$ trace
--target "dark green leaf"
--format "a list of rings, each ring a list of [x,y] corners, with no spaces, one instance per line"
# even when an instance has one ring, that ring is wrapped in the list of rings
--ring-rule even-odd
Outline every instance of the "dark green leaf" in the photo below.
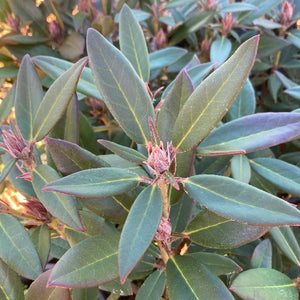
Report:
[[[175,148],[184,151],[190,149],[205,137],[217,124],[222,118],[230,106],[233,102],[243,86],[253,65],[258,42],[258,36],[250,39],[239,47],[239,49],[232,55],[230,59],[215,71],[198,86],[186,102],[179,114],[174,126],[172,134],[172,140]]]
[[[56,237],[51,239],[51,244],[50,255],[55,258],[61,258],[66,251],[70,248],[70,246],[67,241],[59,237]]]
[[[149,60],[147,45],[144,36],[143,32],[137,20],[129,7],[125,4],[120,12],[119,27],[120,48],[122,52],[128,59],[131,63],[137,73],[144,82],[148,82],[150,73]]]
[[[137,295],[136,296],[136,300],[160,300],[165,288],[166,279],[165,272],[161,271],[162,270],[157,270],[151,274],[144,282],[138,291]]]
[[[57,287],[49,287],[47,286],[47,282],[52,270],[48,270],[39,276],[30,286],[26,294],[25,300],[58,300],[56,299],[63,300],[71,300],[70,291],[69,289]]]
[[[170,300],[195,299],[208,299],[221,300],[234,299],[222,281],[210,271],[202,264],[197,262],[192,256],[174,256],[169,259],[166,270],[167,282],[167,287]]]
[[[17,83],[16,87],[15,106],[16,121],[19,128],[21,132],[23,137],[27,140],[31,140],[33,137],[33,122],[40,104],[42,101],[44,94],[40,80],[36,72],[33,64],[31,59],[29,55],[25,55],[22,60],[18,75]]]
[[[224,217],[242,222],[247,224],[268,226],[289,225],[296,225],[300,223],[300,211],[281,199],[258,189],[254,187],[234,180],[226,177],[214,175],[196,175],[184,180],[184,188],[189,195],[210,210]]]
[[[83,58],[80,60],[68,70],[55,80],[45,95],[42,102],[41,102],[33,122],[33,132],[34,140],[38,141],[44,138],[51,130],[59,120],[63,114],[72,98],[76,88],[79,78],[84,67],[87,63],[87,58]]]
[[[258,48],[257,56],[261,58],[262,57],[270,56],[271,55],[276,53],[276,52],[281,50],[289,45],[290,45],[290,43],[284,39],[276,36],[275,35],[273,36],[265,34],[262,34]]]
[[[83,288],[97,286],[118,278],[118,263],[117,259],[118,255],[118,249],[119,235],[117,234],[107,233],[109,234],[102,234],[86,239],[69,249],[63,256],[55,266],[51,274],[48,284],[50,286],[58,286],[78,288]]]
[[[282,190],[290,193],[295,196],[300,196],[300,168],[296,166],[283,161],[278,159],[270,158],[257,158],[250,161],[251,167],[260,175],[264,178],[271,182]]]
[[[128,275],[141,258],[149,246],[154,237],[155,234],[162,216],[162,196],[159,187],[155,185],[147,187],[144,191],[140,193],[130,210],[130,211],[123,228],[120,240],[119,253],[120,276],[121,282],[124,282]]]
[[[147,162],[147,157],[145,156],[141,153],[131,148],[120,145],[110,141],[104,140],[98,140],[99,143],[114,153],[123,158],[127,160],[138,164],[143,164],[146,160]]]
[[[27,233],[24,228],[13,216],[5,214],[0,214],[0,243],[3,247],[0,247],[0,258],[6,263],[15,271],[26,278],[33,279],[37,278],[42,272],[42,268],[39,257]]]
[[[250,264],[252,269],[259,268],[272,268],[272,245],[269,239],[265,239],[257,245],[252,255]]]
[[[224,249],[231,249],[250,242],[257,239],[267,232],[271,228],[263,226],[255,226],[243,224],[224,218],[213,213],[205,209],[203,209],[190,223],[186,229],[184,233],[190,237],[192,241],[205,247],[211,248]]]
[[[236,293],[244,299],[271,300],[275,299],[286,300],[298,300],[298,292],[294,284],[291,279],[284,274],[280,272],[273,269],[260,268],[258,269],[253,269],[243,272],[236,277],[231,285],[230,289]]]
[[[128,136],[136,142],[140,144],[146,144],[149,140],[150,136],[148,126],[148,116],[155,120],[154,113],[154,109],[149,95],[145,87],[143,82],[139,77],[125,56],[94,29],[89,29],[87,39],[87,47],[90,61],[90,65],[94,75],[96,84],[106,104],[113,115]]]
[[[52,56],[44,56],[41,55],[33,57],[34,63],[40,68],[49,76],[54,80],[55,80],[70,68],[74,65],[72,63],[62,59],[56,58]],[[92,75],[91,69],[86,66],[83,70],[77,86],[77,91],[83,94],[97,99],[102,100],[102,98],[99,92],[94,83]]]
[[[98,286],[93,288],[81,289],[73,289],[72,292],[72,300],[98,300],[99,292]]]
[[[46,184],[55,180],[59,179],[60,177],[56,171],[50,167],[46,165],[39,165],[32,171],[32,178],[33,186],[38,198],[49,212],[63,222],[71,227],[76,229],[80,231],[84,230],[83,226],[81,222],[77,208],[77,203],[75,198],[71,196],[50,192],[43,192],[41,191],[43,187]]]
[[[43,191],[53,191],[73,195],[84,197],[104,197],[108,196],[122,193],[127,191],[135,187],[139,182],[139,177],[135,174],[126,170],[118,168],[99,168],[93,169],[84,170],[54,181],[46,185],[43,189]]]
[[[9,268],[10,267],[6,264],[0,259],[0,299],[7,300],[23,300],[24,298],[24,287],[20,279],[19,275]]]
[[[105,291],[110,292],[114,295],[119,296],[125,296],[132,295],[133,293],[131,284],[130,280],[127,279],[123,284],[120,283],[120,279],[118,278],[114,280],[99,286],[99,289]]]
[[[284,254],[294,263],[299,266],[300,264],[300,249],[299,244],[295,235],[291,227],[275,227],[270,230],[270,234]]]

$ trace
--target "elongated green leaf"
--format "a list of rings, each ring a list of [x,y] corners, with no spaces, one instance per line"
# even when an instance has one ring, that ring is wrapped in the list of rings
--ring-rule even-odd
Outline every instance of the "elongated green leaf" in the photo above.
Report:
[[[58,300],[56,299],[63,300],[69,300],[71,299],[70,290],[68,289],[57,287],[49,287],[47,286],[47,282],[51,273],[52,270],[48,270],[39,276],[30,286],[26,294],[25,300]]]
[[[267,232],[271,228],[263,226],[255,226],[243,224],[224,218],[213,213],[208,210],[204,209],[190,222],[184,233],[189,236],[192,241],[196,243],[205,247],[211,248],[224,249],[230,249],[235,248],[248,243],[255,240],[260,237]]]
[[[257,56],[261,58],[262,57],[270,56],[271,55],[276,53],[277,52],[290,45],[290,42],[282,38],[278,37],[275,35],[262,34],[258,48]]]
[[[300,48],[300,35],[299,30],[293,30],[289,32],[288,31],[288,35],[287,39],[294,45],[298,48]]]
[[[299,86],[295,82],[291,80],[282,73],[278,71],[274,71],[274,72],[283,85],[288,89],[291,88]]]
[[[242,151],[251,152],[271,147],[272,146],[289,141],[300,135],[300,114],[296,113],[260,113],[252,115],[246,116],[236,120],[229,122],[213,131],[197,148],[197,152],[202,155],[217,155],[229,151]]]
[[[6,263],[15,271],[26,278],[33,279],[37,278],[42,272],[42,267],[37,253],[27,233],[24,228],[15,218],[10,215],[4,214],[0,214],[0,244],[2,245],[0,248],[0,258]]]
[[[24,287],[18,274],[14,272],[11,268],[0,259],[0,299],[7,300],[15,300],[13,299],[23,300],[24,298]]]
[[[144,254],[153,239],[158,227],[162,214],[162,196],[159,187],[155,185],[147,187],[137,198],[131,208],[123,228],[120,240],[119,251],[119,256],[120,276],[121,282],[124,282],[128,275]]]
[[[84,230],[83,226],[81,222],[77,208],[77,203],[75,198],[71,196],[54,193],[43,192],[41,191],[44,185],[55,180],[59,179],[60,177],[56,171],[50,167],[46,165],[39,165],[32,171],[32,181],[34,189],[39,199],[45,207],[51,214],[59,219],[64,223],[80,231]]]
[[[300,168],[296,166],[283,161],[278,159],[268,158],[257,158],[250,161],[251,167],[259,174],[264,178],[271,182],[282,189],[282,190],[290,193],[296,196],[300,196]]]
[[[31,140],[33,137],[33,123],[39,106],[42,101],[44,94],[40,80],[36,72],[33,64],[31,59],[29,55],[25,55],[22,60],[18,75],[17,83],[16,88],[15,108],[16,120],[18,126],[21,132],[23,137],[27,140]]]
[[[94,75],[96,84],[106,104],[113,115],[128,136],[136,142],[140,144],[146,144],[150,137],[148,126],[148,117],[151,116],[154,120],[154,109],[149,95],[145,87],[143,82],[139,77],[125,56],[94,29],[89,29],[87,37],[87,48],[90,61],[90,65]]]
[[[9,160],[7,164],[5,164],[5,166],[2,171],[0,175],[0,185],[3,182],[8,175],[9,173],[15,165],[18,160],[19,159],[14,158],[10,160]]]
[[[100,158],[87,150],[86,150],[75,144],[67,141],[46,137],[47,145],[50,152],[52,158],[55,163],[58,170],[63,174],[68,175],[85,169],[98,168],[108,166],[108,164]]]
[[[293,97],[294,98],[299,100],[300,98],[300,85],[296,86],[286,89],[284,92],[289,95]]]
[[[231,165],[232,177],[237,180],[245,183],[249,183],[251,176],[251,170],[249,162],[247,156],[240,154],[236,155],[234,155],[231,161]]]
[[[148,51],[147,47],[143,32],[137,20],[129,7],[125,4],[122,9],[120,13],[119,26],[120,48],[122,52],[128,59],[130,61],[136,72],[145,83],[149,81],[150,72]]]
[[[83,58],[80,60],[67,71],[60,76],[55,81],[51,86],[45,95],[36,113],[35,118],[33,122],[33,132],[34,140],[38,141],[44,138],[51,130],[59,120],[63,114],[67,107],[76,89],[77,84],[80,76],[84,67],[87,63],[88,59],[87,58]]]
[[[226,177],[214,175],[196,175],[184,180],[184,188],[189,195],[210,210],[224,217],[253,225],[273,226],[284,225],[296,225],[300,223],[300,211],[281,199],[251,186]]]
[[[255,5],[248,3],[244,2],[240,2],[238,3],[234,3],[226,4],[221,7],[220,12],[227,13],[239,12],[244,11],[258,11],[258,9]]]
[[[166,278],[165,273],[160,270],[157,270],[154,272],[146,279],[136,295],[136,300],[160,300],[165,288]]]
[[[158,131],[162,141],[167,142],[171,141],[171,133],[177,117],[181,109],[186,101],[193,91],[194,89],[191,79],[187,73],[185,69],[179,73],[179,74],[176,78],[172,87],[166,96],[163,103],[158,116]]]
[[[275,227],[270,230],[270,234],[284,254],[293,262],[297,265],[300,266],[300,249],[299,244],[293,232],[292,228],[288,227]]]
[[[71,62],[51,56],[46,56],[40,55],[32,58],[34,63],[40,68],[49,76],[54,80],[55,80],[74,65]],[[97,99],[102,100],[102,98],[99,92],[94,83],[92,73],[90,68],[86,67],[83,70],[77,86],[77,91],[83,94]]]
[[[231,285],[230,289],[236,293],[241,297],[245,299],[270,300],[274,299],[289,300],[298,300],[298,292],[294,284],[291,279],[284,274],[278,271],[273,269],[260,268],[258,269],[253,269],[243,272],[236,277]]]
[[[36,249],[40,259],[43,269],[44,269],[48,261],[48,255],[49,257],[51,243],[50,238],[50,231],[49,227],[45,224],[42,225],[37,227],[33,229],[30,233],[30,237]]]
[[[16,88],[16,84],[14,84],[10,89],[3,100],[2,101],[0,105],[0,120],[2,120],[7,119],[11,111],[11,110],[15,103]]]
[[[213,42],[211,45],[210,52],[210,58],[211,62],[222,63],[228,58],[232,47],[232,45],[229,39],[225,37],[221,36],[223,37],[219,37],[215,40]]]
[[[118,263],[117,259],[118,255],[118,250],[119,234],[107,233],[109,234],[102,234],[86,239],[69,249],[63,256],[55,266],[51,274],[48,284],[50,286],[58,286],[78,288],[83,288],[97,286],[118,278]]]
[[[76,173],[54,181],[46,185],[43,189],[43,191],[53,191],[73,195],[84,197],[103,197],[122,193],[127,191],[133,188],[137,185],[139,181],[139,177],[135,174],[126,170],[118,168],[98,168],[96,169],[90,169],[81,171]]]
[[[95,288],[79,289],[73,289],[72,292],[72,300],[94,300],[98,299],[99,294],[99,290],[98,287],[93,287]]]
[[[147,157],[145,156],[141,153],[131,148],[120,145],[110,141],[104,140],[98,140],[99,143],[114,153],[123,158],[129,161],[139,164],[143,164],[143,162],[147,161]]]
[[[123,284],[120,283],[120,279],[118,278],[116,279],[111,281],[100,286],[99,287],[100,290],[103,290],[111,293],[116,296],[118,295],[122,296],[131,295],[133,294],[130,280],[127,279]]]
[[[174,256],[169,259],[166,270],[167,280],[167,287],[170,300],[195,299],[208,299],[221,300],[234,299],[233,297],[224,284],[219,278],[212,273],[203,265],[190,256]]]
[[[186,102],[179,114],[174,126],[172,136],[172,140],[175,148],[184,151],[190,149],[205,137],[217,124],[222,118],[230,106],[233,102],[243,86],[253,65],[258,43],[258,38],[257,36],[250,39],[239,47],[237,51],[220,67],[202,82],[195,90]]]
[[[257,245],[252,255],[250,264],[252,269],[259,268],[272,268],[272,245],[269,239],[265,239]]]
[[[229,274],[242,271],[242,268],[232,260],[227,257],[215,253],[201,252],[195,252],[197,253],[192,253],[187,255],[193,257],[196,261],[206,266],[211,272],[217,276],[222,275]]]

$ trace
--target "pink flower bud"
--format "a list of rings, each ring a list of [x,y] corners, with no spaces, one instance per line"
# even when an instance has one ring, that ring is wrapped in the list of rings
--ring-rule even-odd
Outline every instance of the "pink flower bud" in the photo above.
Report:
[[[162,217],[158,228],[156,233],[155,234],[154,239],[158,241],[167,241],[171,236],[172,227],[170,222],[167,218],[163,217]]]
[[[293,14],[294,8],[288,1],[285,1],[283,5],[282,4],[280,19],[280,23],[284,26],[289,26],[291,19]]]
[[[20,23],[18,19],[14,17],[9,13],[7,13],[7,15],[5,19],[6,22],[10,27],[13,32],[19,32],[19,27]]]
[[[217,2],[214,0],[205,0],[204,8],[205,10],[209,10],[213,8],[216,4]]]
[[[232,14],[231,13],[227,13],[223,19],[222,22],[223,29],[222,32],[222,36],[226,37],[232,28],[233,20]]]

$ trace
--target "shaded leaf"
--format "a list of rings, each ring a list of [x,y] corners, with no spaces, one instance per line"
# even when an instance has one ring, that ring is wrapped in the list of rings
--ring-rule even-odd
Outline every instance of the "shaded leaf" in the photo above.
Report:
[[[166,278],[165,272],[164,272],[160,270],[156,270],[146,279],[138,291],[137,295],[136,296],[136,300],[160,300],[165,288]]]
[[[14,84],[7,93],[5,97],[2,101],[0,105],[0,120],[2,120],[7,119],[9,115],[11,112],[12,107],[14,106],[15,100],[16,88],[16,84]]]
[[[271,182],[275,185],[279,187],[284,191],[288,192],[296,196],[300,196],[300,168],[294,165],[288,163],[281,160],[272,158],[257,158],[250,161],[251,167],[260,175],[264,178]]]
[[[44,138],[51,130],[59,120],[63,114],[68,105],[71,100],[76,88],[79,78],[84,67],[87,63],[87,58],[85,57],[80,60],[75,64],[68,70],[55,80],[51,86],[46,93],[36,113],[35,118],[33,122],[33,132],[34,140],[38,141]]]
[[[270,234],[284,254],[294,263],[299,266],[300,266],[300,249],[299,244],[295,235],[291,227],[275,227],[270,230]]]
[[[167,287],[170,300],[195,299],[210,299],[221,300],[234,299],[222,281],[212,273],[203,265],[190,256],[171,256],[168,262],[166,270],[167,282]]]
[[[285,225],[295,225],[300,223],[300,211],[281,199],[258,189],[254,187],[234,180],[226,177],[215,175],[196,175],[184,180],[184,188],[189,195],[210,210],[224,217],[239,221],[247,224],[268,226]]]
[[[95,288],[79,289],[73,289],[72,292],[72,300],[98,300],[99,291],[98,287],[93,287]]]
[[[46,165],[39,165],[32,171],[32,180],[33,186],[38,198],[49,212],[63,222],[71,227],[76,229],[80,231],[84,230],[83,226],[81,222],[77,208],[77,203],[75,198],[71,196],[50,192],[45,192],[41,191],[43,187],[46,184],[55,180],[59,179],[60,177],[56,171],[50,167]]]
[[[115,234],[109,233],[107,234],[100,234],[84,240],[71,248],[67,251],[55,266],[51,274],[48,284],[50,286],[58,286],[78,288],[83,288],[97,286],[118,278],[118,260],[117,262],[119,236],[116,232]]]
[[[87,47],[90,61],[90,65],[94,75],[96,84],[104,100],[110,111],[128,136],[137,143],[142,144],[146,144],[150,137],[148,126],[148,117],[151,116],[154,120],[154,109],[149,95],[142,80],[140,79],[130,63],[122,53],[94,29],[89,29],[87,37]]]
[[[232,177],[240,182],[249,183],[251,176],[251,170],[249,162],[247,156],[242,154],[237,154],[239,155],[234,155],[232,159],[231,160],[231,165]]]
[[[110,292],[114,295],[125,296],[134,294],[133,293],[132,288],[130,280],[127,279],[123,284],[120,283],[120,279],[118,278],[116,279],[111,281],[100,286],[99,285],[99,289],[105,291]]]
[[[122,193],[127,191],[133,188],[138,185],[139,181],[139,177],[135,174],[126,170],[118,168],[99,168],[93,169],[84,170],[54,181],[46,185],[43,189],[43,191],[53,191],[73,195],[84,197],[103,197]]]
[[[63,255],[70,247],[69,243],[65,240],[59,237],[57,237],[51,239],[51,244],[50,255],[55,258],[61,258]]]
[[[211,248],[224,249],[231,249],[248,243],[260,237],[267,232],[271,228],[263,226],[255,226],[243,224],[234,221],[229,219],[224,218],[213,213],[205,209],[203,209],[190,223],[184,232],[194,242],[205,247]]]
[[[242,151],[251,152],[266,148],[289,141],[300,135],[300,114],[296,113],[286,113],[259,113],[247,116],[231,121],[216,129],[197,147],[197,152],[202,155],[216,155],[221,154],[227,151]]]
[[[269,239],[264,239],[266,240],[261,241],[256,247],[252,255],[250,263],[252,269],[259,268],[272,268],[272,245]]]
[[[144,37],[144,34],[137,20],[129,7],[125,4],[120,12],[119,27],[120,48],[122,52],[128,59],[134,68],[137,73],[144,82],[148,82],[150,73],[149,60],[148,51],[146,41]]]
[[[48,270],[40,275],[30,286],[26,294],[25,300],[54,300],[58,299],[63,300],[71,300],[70,290],[65,288],[55,287],[49,287],[47,286],[47,282],[52,270]]]
[[[259,46],[258,47],[257,56],[260,57],[264,57],[269,56],[276,53],[276,52],[281,50],[291,44],[290,43],[290,42],[282,38],[275,36],[266,34],[262,34],[260,40]]]
[[[205,137],[217,124],[222,118],[230,106],[233,102],[243,86],[253,65],[258,42],[258,37],[253,37],[239,47],[239,49],[232,55],[230,59],[215,71],[198,86],[186,102],[179,114],[174,126],[172,134],[172,140],[175,148],[184,151],[190,149]],[[237,78],[234,80],[231,78]]]
[[[2,171],[0,175],[0,185],[3,182],[8,175],[9,173],[15,165],[18,160],[17,158],[14,158],[12,159],[7,162],[2,170]]]
[[[15,107],[16,121],[24,139],[29,140],[33,139],[33,123],[39,106],[42,101],[44,94],[41,83],[39,77],[36,72],[33,64],[31,59],[29,55],[25,55],[22,60],[18,75],[16,88],[15,103]]]
[[[291,279],[284,274],[278,271],[273,269],[260,268],[258,269],[251,269],[241,273],[235,278],[230,288],[233,291],[243,298],[246,299],[269,300],[275,299],[279,297],[282,300],[298,300],[298,292],[294,284]]]
[[[32,279],[36,279],[42,272],[42,267],[37,253],[27,233],[24,228],[13,216],[5,214],[0,214],[0,244],[5,246],[0,247],[0,258],[7,264],[15,271],[26,278]]]
[[[121,282],[124,282],[130,272],[142,257],[152,241],[156,232],[162,216],[162,195],[159,187],[155,185],[147,187],[144,191],[140,193],[130,210],[130,211],[123,228],[120,240],[119,251],[119,256],[120,276]]]

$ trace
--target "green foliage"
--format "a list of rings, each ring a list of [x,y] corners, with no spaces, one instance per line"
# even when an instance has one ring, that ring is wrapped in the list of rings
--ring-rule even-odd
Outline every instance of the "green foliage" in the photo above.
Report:
[[[0,83],[4,90],[11,87],[0,104],[0,153],[1,157],[0,196],[0,298],[13,300],[76,299],[97,300],[100,293],[111,300],[130,295],[136,299],[256,299],[298,299],[297,279],[300,260],[299,235],[300,215],[298,207],[300,192],[300,116],[299,112],[300,86],[299,72],[300,62],[299,6],[292,1],[199,1],[193,0],[153,1],[104,1],[68,1],[44,0],[39,6],[30,0],[23,1],[3,0],[0,4],[4,9],[0,14]],[[6,194],[13,190],[20,201],[14,204]]]

